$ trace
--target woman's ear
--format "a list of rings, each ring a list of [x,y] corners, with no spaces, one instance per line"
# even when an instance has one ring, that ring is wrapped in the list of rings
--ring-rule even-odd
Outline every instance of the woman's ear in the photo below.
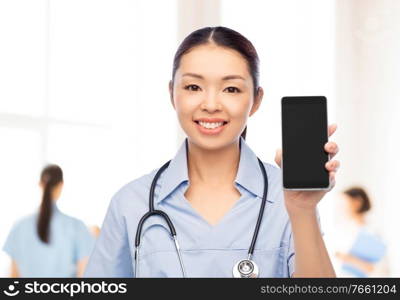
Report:
[[[169,87],[170,99],[171,103],[175,110],[175,106],[173,98],[173,83],[171,79],[169,82]]]
[[[262,100],[264,93],[264,92],[262,87],[258,87],[256,95],[254,96],[254,100],[253,105],[250,112],[249,116],[251,116],[258,110]]]

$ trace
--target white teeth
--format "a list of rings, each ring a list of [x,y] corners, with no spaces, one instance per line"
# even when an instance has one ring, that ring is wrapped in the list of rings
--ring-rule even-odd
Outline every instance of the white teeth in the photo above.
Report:
[[[199,124],[204,127],[208,129],[214,129],[218,127],[223,125],[223,122],[220,122],[212,123],[199,121]]]

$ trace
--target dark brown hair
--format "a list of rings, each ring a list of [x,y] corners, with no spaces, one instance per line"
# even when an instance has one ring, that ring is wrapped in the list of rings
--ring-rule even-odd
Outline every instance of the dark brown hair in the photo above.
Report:
[[[344,195],[345,194],[350,197],[352,201],[356,200],[361,201],[361,205],[357,212],[358,214],[362,214],[370,210],[371,208],[371,203],[369,197],[364,189],[360,187],[352,187],[344,191]]]
[[[256,95],[259,87],[259,57],[252,43],[245,37],[236,31],[226,27],[220,26],[215,27],[205,27],[197,30],[191,33],[183,40],[174,56],[172,76],[172,82],[173,82],[176,71],[179,67],[182,55],[183,55],[195,47],[201,45],[209,43],[214,43],[219,46],[229,48],[237,51],[246,59],[251,77],[252,75],[254,90],[254,95]],[[246,137],[247,125],[241,135],[245,139]]]
[[[56,165],[52,164],[53,165],[48,165],[42,170],[40,180],[43,185],[43,194],[38,218],[37,227],[37,232],[41,241],[45,243],[49,243],[50,224],[52,213],[52,192],[55,186],[64,181],[63,180],[63,173],[60,167]]]

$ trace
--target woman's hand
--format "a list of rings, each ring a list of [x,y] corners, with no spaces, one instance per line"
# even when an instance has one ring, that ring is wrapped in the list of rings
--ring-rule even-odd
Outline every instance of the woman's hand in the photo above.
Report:
[[[339,149],[335,142],[328,141],[323,148],[329,153],[330,159],[325,166],[329,173],[330,182],[330,186],[328,190],[316,191],[292,191],[284,190],[284,195],[286,207],[289,215],[310,214],[315,213],[315,210],[318,203],[323,197],[323,196],[333,188],[335,184],[335,175],[340,165],[339,161],[331,159],[338,153]],[[278,149],[276,153],[275,160],[278,165],[281,166],[282,150]],[[330,137],[335,132],[337,128],[337,124],[331,124],[328,129],[328,136]]]
[[[349,261],[350,255],[346,253],[337,251],[335,253],[336,258],[342,261],[342,262],[346,262]]]

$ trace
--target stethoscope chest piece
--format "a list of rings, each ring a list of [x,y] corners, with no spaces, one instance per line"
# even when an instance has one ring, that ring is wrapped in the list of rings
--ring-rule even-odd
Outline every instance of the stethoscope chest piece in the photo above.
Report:
[[[233,277],[236,278],[257,278],[259,274],[259,270],[257,264],[253,261],[249,259],[245,259],[236,263],[233,268]]]

